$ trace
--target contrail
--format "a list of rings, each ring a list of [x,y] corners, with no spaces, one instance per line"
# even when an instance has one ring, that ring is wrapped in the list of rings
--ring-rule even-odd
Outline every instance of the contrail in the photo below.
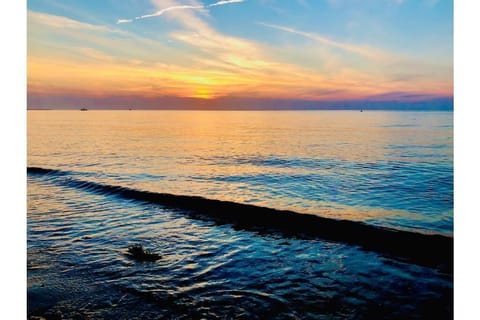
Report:
[[[211,7],[223,5],[227,4],[236,3],[240,3],[246,1],[244,0],[221,0],[223,1],[219,1],[213,4],[207,6],[207,7]]]
[[[130,19],[118,19],[117,22],[117,24],[126,23],[132,22],[134,20]]]
[[[143,15],[135,18],[136,20],[141,19],[153,17],[162,15],[163,14],[166,12],[175,10],[188,9],[201,9],[205,7],[203,6],[194,6],[186,5],[182,5],[180,6],[174,6],[163,9],[152,14]]]
[[[160,16],[169,11],[177,10],[192,9],[204,9],[212,7],[230,4],[235,3],[240,3],[246,1],[244,0],[221,0],[207,6],[203,5],[194,6],[190,5],[181,5],[168,7],[160,10],[154,13],[140,16],[139,17],[135,17],[135,19],[119,19],[117,20],[117,24],[125,23],[129,23],[133,21],[134,20],[136,20]]]

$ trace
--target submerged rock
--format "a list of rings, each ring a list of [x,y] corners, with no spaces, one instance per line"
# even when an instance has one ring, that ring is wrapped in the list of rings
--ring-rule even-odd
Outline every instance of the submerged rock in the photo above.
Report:
[[[135,245],[129,246],[127,255],[136,260],[141,261],[155,261],[161,258],[162,257],[158,254],[154,253],[147,249],[144,249],[142,245],[139,244]]]

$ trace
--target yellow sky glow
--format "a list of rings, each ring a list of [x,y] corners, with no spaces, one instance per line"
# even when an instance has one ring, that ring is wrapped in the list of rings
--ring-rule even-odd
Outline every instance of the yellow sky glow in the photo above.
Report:
[[[308,53],[298,49],[298,60],[277,59],[279,50],[253,41],[224,35],[210,27],[206,22],[191,11],[176,11],[170,15],[185,25],[184,31],[170,33],[171,38],[190,47],[178,52],[166,43],[135,37],[124,31],[79,22],[67,18],[37,13],[29,11],[29,43],[27,71],[28,89],[30,93],[49,94],[80,93],[93,96],[124,95],[135,95],[141,97],[175,96],[208,99],[229,96],[313,100],[358,99],[390,92],[411,92],[443,96],[452,94],[453,87],[452,80],[447,78],[451,69],[432,66],[387,52],[339,43],[311,33],[304,33],[278,26],[267,26],[308,38],[310,47],[317,46],[320,50],[314,50],[317,63],[314,67],[302,62],[302,57],[311,58]],[[422,68],[419,72],[430,73],[437,72],[436,76],[422,76],[414,79],[398,77],[395,70],[416,70]],[[120,35],[120,39],[112,39],[112,35]],[[74,46],[70,45],[71,40],[78,43]],[[343,51],[341,56],[337,56],[339,50]]]

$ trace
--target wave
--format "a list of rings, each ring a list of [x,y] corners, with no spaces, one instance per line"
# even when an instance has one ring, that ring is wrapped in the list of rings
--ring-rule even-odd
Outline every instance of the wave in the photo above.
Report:
[[[281,210],[248,204],[206,198],[198,196],[191,196],[152,192],[82,180],[70,177],[71,173],[67,171],[34,167],[27,167],[27,173],[33,175],[43,175],[56,178],[65,177],[59,181],[62,185],[102,194],[118,196],[122,198],[157,204],[167,207],[178,209],[183,209],[183,212],[193,218],[213,221],[220,224],[231,224],[237,228],[265,233],[280,233],[286,236],[305,238],[315,238],[361,246],[365,249],[375,251],[385,255],[418,264],[433,267],[450,274],[453,270],[453,237],[434,234],[425,234],[370,225],[360,222],[327,218],[309,214],[304,214],[288,210]]]

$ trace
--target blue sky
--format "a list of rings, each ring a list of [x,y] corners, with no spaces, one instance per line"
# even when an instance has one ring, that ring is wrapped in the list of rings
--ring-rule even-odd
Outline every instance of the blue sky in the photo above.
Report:
[[[355,101],[373,99],[423,100],[453,96],[453,2],[446,0],[215,0],[90,1],[29,0],[28,4],[28,84],[29,101],[36,105],[60,100],[68,104],[68,98],[107,101],[111,97],[142,101],[168,98],[209,100],[230,98],[287,99],[310,101]]]

